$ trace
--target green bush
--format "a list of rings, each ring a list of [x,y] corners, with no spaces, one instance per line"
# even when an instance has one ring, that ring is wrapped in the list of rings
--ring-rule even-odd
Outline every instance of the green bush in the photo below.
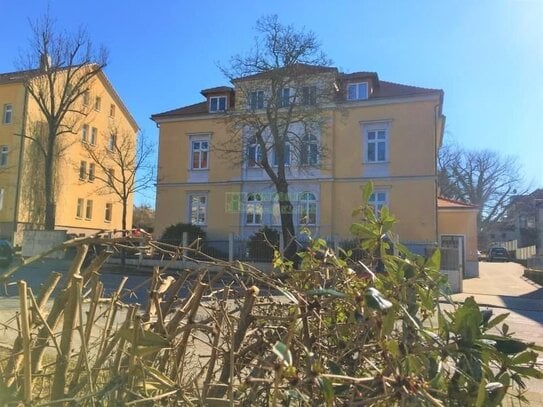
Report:
[[[206,239],[206,233],[200,226],[184,223],[177,223],[179,224],[171,225],[166,228],[161,237],[160,240],[164,242],[178,246],[182,244],[182,237],[184,232],[188,233],[188,240],[187,242],[189,245],[198,238],[202,239],[200,246],[201,247],[203,243]]]
[[[280,236],[278,231],[265,226],[265,227],[261,229],[252,235],[247,243],[248,254],[250,259],[254,261],[259,261],[268,262],[273,260],[274,256],[274,251],[279,248],[280,240]]]

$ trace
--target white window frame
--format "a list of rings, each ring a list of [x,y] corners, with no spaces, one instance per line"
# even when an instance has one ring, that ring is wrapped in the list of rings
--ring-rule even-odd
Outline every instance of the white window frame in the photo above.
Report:
[[[96,145],[96,142],[98,134],[98,130],[96,127],[92,127],[91,130],[90,135],[89,144],[93,146]],[[110,150],[112,150],[111,148]]]
[[[89,125],[87,124],[83,124],[82,127],[82,135],[81,140],[83,143],[87,143],[89,138]]]
[[[220,112],[224,112],[227,110],[228,106],[228,97],[224,95],[220,95],[222,96],[210,96],[209,99],[209,112],[213,113]],[[221,100],[224,100],[224,109],[221,109]],[[216,101],[216,105],[215,109],[213,106],[213,102]]]
[[[262,225],[263,219],[263,208],[262,195],[258,193],[248,193],[247,196],[245,208],[245,225]]]
[[[9,148],[7,145],[4,145],[0,146],[0,167],[6,167],[8,164],[9,152]]]
[[[209,169],[210,148],[210,141],[208,137],[203,138],[190,138],[190,155],[189,159],[190,165],[190,170],[196,171]],[[198,153],[198,157],[196,161],[195,157],[195,153]],[[206,147],[204,149],[201,143],[205,143]],[[205,162],[205,166],[201,165]],[[205,159],[202,158],[205,157]]]
[[[312,134],[306,134],[302,139],[301,149],[300,154],[300,164],[306,166],[314,166],[319,164],[319,141],[318,137]]]
[[[93,200],[87,200],[85,207],[85,218],[86,220],[90,220],[92,219],[93,205]]]
[[[3,118],[3,124],[11,124],[13,119],[13,105],[11,104],[6,104],[4,105]]]
[[[281,108],[290,106],[292,104],[294,93],[292,88],[287,87],[280,89],[279,102],[279,107],[282,107]]]
[[[76,214],[76,218],[80,219],[83,217],[84,207],[84,200],[83,198],[79,198],[77,199]]]
[[[96,111],[100,111],[101,109],[101,103],[102,101],[100,96],[96,96],[95,98],[94,109]]]
[[[0,188],[0,212],[3,208],[4,196],[4,190],[5,192],[4,188]]]
[[[389,191],[382,189],[376,189],[370,196],[368,200],[368,205],[372,206],[375,216],[378,216],[380,211],[383,206],[389,206]]]
[[[208,195],[204,193],[195,193],[189,195],[188,200],[188,221],[190,224],[202,226],[203,225],[207,225],[207,213]],[[203,220],[200,220],[200,209],[203,213]],[[193,203],[197,204],[193,207]],[[194,212],[195,217],[192,216]],[[203,197],[203,202],[201,201]]]
[[[111,203],[106,203],[105,206],[104,220],[106,223],[110,223],[112,220],[113,208],[113,204]]]
[[[84,181],[87,176],[87,162],[83,160],[81,162],[80,160],[79,175],[79,179]]]
[[[89,163],[88,180],[90,182],[94,182],[95,178],[96,167],[95,163]]]
[[[307,86],[303,86],[301,89],[301,104],[305,106],[313,106],[317,105],[317,86],[315,85],[309,85]]]
[[[247,151],[247,166],[250,168],[259,168],[262,160],[262,150],[260,144],[255,136],[248,138]]]
[[[265,103],[265,94],[263,90],[253,90],[255,91],[250,91],[248,95],[248,105],[249,109],[253,111],[257,110],[264,109]]]
[[[372,128],[365,128],[365,142],[364,163],[385,163],[389,161],[389,132],[387,127],[375,128],[372,125]],[[370,152],[373,152],[373,156],[370,158]],[[381,151],[384,156],[380,157]]]
[[[364,81],[360,82],[351,83],[347,84],[347,100],[367,100],[369,96],[369,83]],[[364,92],[361,96],[360,87],[364,87]],[[351,89],[354,89],[354,95],[351,95]]]
[[[309,191],[305,191],[299,194],[299,224],[306,226],[314,226],[318,224],[318,202],[315,193]],[[310,215],[314,213],[314,222],[310,222]]]
[[[291,165],[292,155],[292,148],[290,142],[287,141],[284,146],[285,148],[285,166],[289,166]],[[272,156],[272,162],[273,166],[277,167],[278,166],[277,162],[276,153],[276,149],[274,146]]]

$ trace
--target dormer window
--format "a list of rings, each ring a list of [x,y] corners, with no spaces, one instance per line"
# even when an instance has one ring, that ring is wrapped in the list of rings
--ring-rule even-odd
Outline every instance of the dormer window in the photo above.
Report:
[[[347,99],[350,100],[364,100],[368,99],[368,83],[366,82],[361,82],[359,83],[352,83],[347,85]]]
[[[212,112],[222,112],[226,111],[227,101],[227,97],[225,96],[214,96],[209,98],[209,111]]]

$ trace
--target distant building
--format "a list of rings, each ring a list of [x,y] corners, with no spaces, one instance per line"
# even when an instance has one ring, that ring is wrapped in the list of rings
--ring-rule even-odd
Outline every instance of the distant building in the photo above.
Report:
[[[530,194],[514,196],[511,200],[511,204],[507,214],[508,221],[514,233],[509,237],[518,240],[518,247],[524,247],[534,245],[539,245],[538,240],[543,232],[541,224],[543,222],[541,210],[543,207],[543,189],[536,189]]]
[[[97,192],[103,185],[99,180],[98,166],[89,157],[85,145],[94,147],[107,146],[117,131],[134,138],[138,129],[137,125],[104,73],[100,72],[94,79],[89,89],[76,104],[84,115],[74,113],[65,119],[76,123],[72,134],[63,134],[61,146],[63,151],[57,165],[56,222],[55,228],[77,234],[88,234],[103,229],[121,228],[121,204],[117,196],[104,190]],[[0,107],[1,111],[0,132],[0,237],[7,238],[18,244],[21,240],[21,232],[26,229],[38,229],[42,227],[44,211],[42,186],[43,178],[43,165],[35,151],[35,142],[21,135],[44,135],[44,119],[38,106],[25,90],[24,81],[29,78],[37,81],[44,72],[39,69],[28,71],[21,71],[0,74]],[[132,202],[129,202],[128,227],[132,223]],[[111,162],[111,171],[119,171],[116,165]]]

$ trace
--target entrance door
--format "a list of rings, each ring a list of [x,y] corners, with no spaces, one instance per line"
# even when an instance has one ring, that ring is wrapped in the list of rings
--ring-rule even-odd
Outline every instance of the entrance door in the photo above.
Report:
[[[442,235],[440,240],[441,242],[440,246],[442,253],[442,268],[446,270],[459,270],[462,277],[464,277],[465,263],[464,236],[460,235]]]

